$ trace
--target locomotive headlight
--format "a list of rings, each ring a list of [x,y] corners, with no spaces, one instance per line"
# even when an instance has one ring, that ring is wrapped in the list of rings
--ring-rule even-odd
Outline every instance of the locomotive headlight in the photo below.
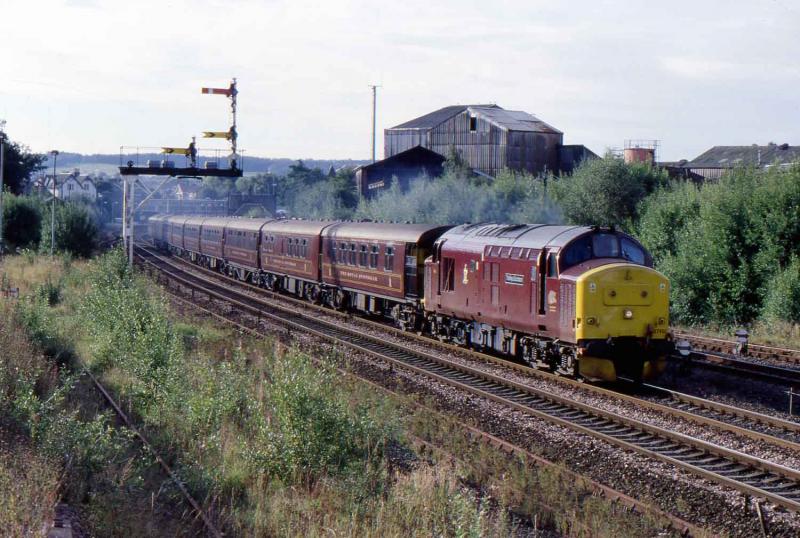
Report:
[[[596,318],[594,317],[589,317],[586,319],[586,323],[589,325],[595,325],[596,323]]]
[[[664,325],[666,322],[665,318],[663,317],[659,317],[658,320],[658,325]]]
[[[624,309],[623,315],[624,319],[631,319],[633,318],[633,314],[632,310],[628,309],[626,309],[625,311]]]

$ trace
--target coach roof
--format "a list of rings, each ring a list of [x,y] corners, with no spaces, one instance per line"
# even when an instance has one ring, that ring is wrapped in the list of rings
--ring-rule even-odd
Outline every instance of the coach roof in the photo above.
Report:
[[[255,218],[233,218],[227,219],[227,223],[226,225],[227,229],[237,230],[260,231],[264,225],[271,221],[271,219]]]
[[[309,220],[293,219],[286,219],[282,220],[273,220],[263,227],[262,233],[277,233],[309,235],[318,235],[325,228],[335,223],[334,221]]]
[[[409,224],[362,222],[342,222],[328,228],[322,233],[325,237],[360,240],[387,241],[394,241],[410,243],[415,243],[434,240],[443,232],[453,227],[447,226],[424,224]]]

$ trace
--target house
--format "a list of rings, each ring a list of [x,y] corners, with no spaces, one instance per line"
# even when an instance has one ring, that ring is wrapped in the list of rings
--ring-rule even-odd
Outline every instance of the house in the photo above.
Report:
[[[453,147],[471,168],[481,173],[494,177],[505,168],[537,174],[547,171],[555,172],[561,169],[559,150],[563,143],[562,132],[527,112],[507,110],[495,105],[455,105],[445,107],[385,130],[384,135],[385,158],[390,158],[416,146],[420,146],[446,157]]]
[[[56,174],[56,190],[55,195],[58,199],[76,201],[74,200],[83,199],[92,202],[97,201],[97,190],[93,180],[88,176],[80,176],[80,169],[74,169],[73,172],[66,174]],[[42,191],[52,195],[53,191],[53,175],[48,175],[34,184]]]
[[[375,163],[355,168],[355,181],[361,196],[368,198],[389,187],[394,179],[398,180],[400,189],[407,190],[411,180],[421,176],[436,177],[442,174],[445,157],[420,145],[412,148]]]
[[[724,172],[738,166],[754,166],[760,168],[767,168],[771,166],[787,166],[793,163],[800,162],[800,146],[792,146],[785,143],[780,145],[771,143],[765,146],[754,144],[750,146],[715,146],[688,162],[680,165],[691,173],[701,176],[707,180],[720,178]]]
[[[178,181],[176,188],[176,198],[179,200],[193,200],[198,198],[198,195],[202,185],[200,183],[184,181]]]

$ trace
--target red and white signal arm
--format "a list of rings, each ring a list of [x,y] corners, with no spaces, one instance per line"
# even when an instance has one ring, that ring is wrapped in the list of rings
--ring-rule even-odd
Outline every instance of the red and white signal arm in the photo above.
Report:
[[[202,88],[201,91],[204,94],[213,94],[224,95],[230,97],[232,93],[231,88]]]

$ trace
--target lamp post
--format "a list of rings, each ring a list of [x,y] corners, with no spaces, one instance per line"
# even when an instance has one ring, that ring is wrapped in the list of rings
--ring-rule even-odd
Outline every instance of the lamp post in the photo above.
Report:
[[[4,180],[4,174],[3,170],[4,166],[4,157],[5,133],[4,131],[5,121],[0,119],[0,257],[2,257],[4,251],[3,234],[3,202]]]
[[[55,210],[57,181],[56,168],[57,157],[59,153],[56,149],[50,152],[53,157],[53,196],[51,210],[51,239],[50,256],[54,257],[55,233]]]

